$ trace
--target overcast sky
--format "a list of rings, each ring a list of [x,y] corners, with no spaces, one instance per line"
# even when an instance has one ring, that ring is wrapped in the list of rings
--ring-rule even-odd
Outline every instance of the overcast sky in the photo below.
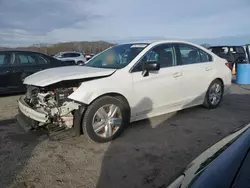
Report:
[[[228,36],[239,36],[250,35],[250,0],[0,0],[0,46],[8,45],[11,46],[17,46],[41,43],[51,43],[68,41],[91,40],[119,40],[140,37],[158,37],[191,39],[198,38],[214,38]]]

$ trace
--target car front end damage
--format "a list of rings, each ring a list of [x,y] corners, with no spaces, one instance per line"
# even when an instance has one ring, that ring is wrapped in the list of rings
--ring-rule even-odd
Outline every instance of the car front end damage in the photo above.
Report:
[[[76,114],[80,109],[83,105],[79,103],[72,100],[68,99],[68,96],[77,88],[73,87],[65,88],[60,88],[53,89],[49,87],[44,88],[35,86],[28,86],[26,95],[19,98],[18,103],[19,114],[17,116],[18,123],[27,130],[32,129],[36,129],[42,127],[48,128],[52,125],[67,129],[73,128],[74,124],[74,119]]]
[[[36,129],[43,127],[47,128],[49,130],[56,128],[68,129],[73,128],[78,135],[81,133],[81,121],[83,113],[87,106],[81,102],[68,98],[82,87],[82,83],[107,77],[113,74],[117,70],[113,69],[108,69],[96,68],[85,66],[70,66],[68,67],[62,67],[47,69],[31,75],[25,78],[23,83],[27,88],[27,93],[18,100],[18,105],[19,113],[16,117],[17,121],[25,130]],[[83,90],[80,95],[84,95]]]

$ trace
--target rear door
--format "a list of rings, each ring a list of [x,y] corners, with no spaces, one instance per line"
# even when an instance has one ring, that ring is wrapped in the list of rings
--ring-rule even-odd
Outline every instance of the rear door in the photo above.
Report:
[[[12,65],[12,67],[13,73],[11,77],[12,85],[14,85],[20,89],[18,90],[24,90],[25,88],[23,84],[23,82],[24,78],[42,69],[39,65],[38,67],[38,59],[35,53],[29,52],[15,52],[14,55],[14,61]]]
[[[179,67],[183,77],[181,90],[183,101],[185,106],[191,106],[199,104],[203,102],[206,92],[211,82],[212,82],[214,73],[216,72],[214,63],[211,55],[200,49],[194,46],[187,44],[178,44],[177,50],[178,62]]]
[[[61,58],[60,60],[53,57],[51,57],[45,56],[46,59],[47,57],[49,64],[50,69],[52,67],[69,66],[76,65],[74,60],[68,61],[63,61]]]
[[[34,53],[34,55],[37,61],[37,71],[43,70],[45,69],[57,67],[69,65],[73,65],[74,64],[75,66],[75,63],[66,62],[66,61],[64,62],[53,57],[48,56],[44,54],[36,53]]]
[[[50,68],[57,67],[60,63],[60,61],[55,59],[55,61],[58,63],[54,63],[50,60],[53,59],[54,59],[54,58],[46,56],[47,55],[36,53],[34,53],[34,57],[35,57],[37,62],[37,66],[36,71],[38,71]]]

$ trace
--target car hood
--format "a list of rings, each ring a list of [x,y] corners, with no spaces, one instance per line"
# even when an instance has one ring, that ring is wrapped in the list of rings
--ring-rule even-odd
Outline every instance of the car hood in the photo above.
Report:
[[[64,67],[52,68],[41,71],[33,74],[29,76],[24,79],[24,84],[29,85],[39,86],[42,87],[46,86],[63,81],[69,80],[73,80],[89,78],[93,78],[97,77],[108,76],[115,72],[116,70],[117,69],[96,68],[85,66],[66,66]]]

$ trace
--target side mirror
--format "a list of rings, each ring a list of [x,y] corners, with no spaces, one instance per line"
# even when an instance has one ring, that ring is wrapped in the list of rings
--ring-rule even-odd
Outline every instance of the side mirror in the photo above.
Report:
[[[151,61],[153,62],[149,62],[145,63],[145,69],[149,71],[156,71],[160,70],[160,64],[156,61]]]
[[[145,62],[144,64],[144,68],[142,73],[143,77],[148,76],[150,71],[156,71],[160,70],[160,64],[156,61],[153,61],[149,62]]]

